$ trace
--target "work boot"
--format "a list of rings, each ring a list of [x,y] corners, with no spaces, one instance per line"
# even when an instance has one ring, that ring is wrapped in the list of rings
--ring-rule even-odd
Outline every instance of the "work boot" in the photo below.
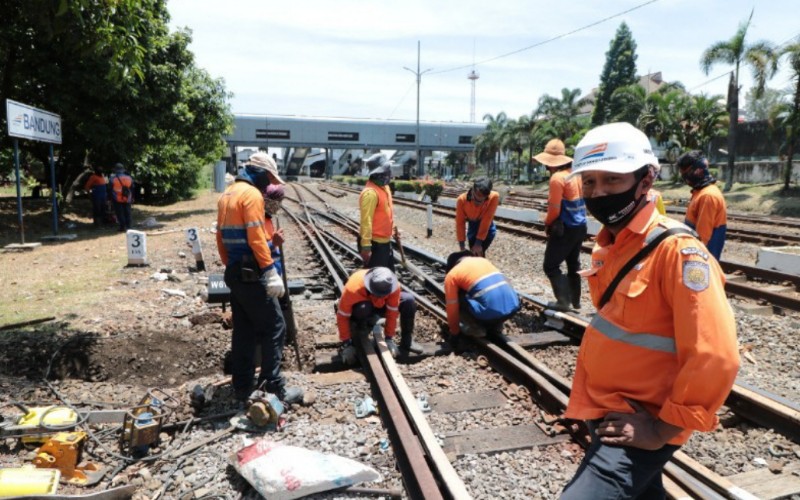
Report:
[[[394,338],[385,338],[385,343],[389,351],[393,358],[396,358],[398,355],[398,348],[393,339]]]
[[[283,387],[276,395],[280,400],[286,404],[293,404],[302,403],[304,396],[304,392],[301,388],[297,387]]]
[[[567,312],[570,308],[570,293],[569,282],[566,275],[561,274],[550,277],[550,280],[554,295],[557,301],[555,302],[548,302],[547,307],[558,311]]]
[[[581,295],[581,276],[577,274],[568,274],[567,277],[568,277],[571,300],[571,302],[573,309],[578,310],[580,309]]]

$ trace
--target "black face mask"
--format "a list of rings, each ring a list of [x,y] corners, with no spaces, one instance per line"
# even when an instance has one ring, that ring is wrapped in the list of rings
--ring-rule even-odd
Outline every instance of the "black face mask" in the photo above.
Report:
[[[635,198],[635,194],[640,182],[636,182],[633,187],[626,191],[619,193],[593,198],[584,198],[586,207],[595,218],[604,225],[608,226],[617,225],[627,221],[634,212],[635,208],[645,195]]]

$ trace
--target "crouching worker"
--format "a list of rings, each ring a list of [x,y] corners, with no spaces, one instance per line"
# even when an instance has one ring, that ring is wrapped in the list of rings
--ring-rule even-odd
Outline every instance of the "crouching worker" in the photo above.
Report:
[[[484,336],[488,333],[499,333],[505,320],[511,318],[521,307],[519,296],[503,274],[486,258],[472,256],[470,250],[452,253],[447,259],[445,285],[447,318],[450,336],[448,341],[453,350],[459,350],[461,342],[462,334],[469,336]]]
[[[385,342],[391,354],[395,357],[400,353],[406,355],[410,352],[421,353],[423,348],[413,340],[414,319],[417,306],[412,295],[401,291],[396,276],[386,267],[377,267],[370,269],[361,269],[352,274],[345,285],[338,307],[337,316],[337,323],[339,338],[342,343],[341,357],[345,364],[351,365],[356,363],[356,351],[352,341],[352,335],[366,335],[377,322],[381,315],[385,318],[384,330]],[[401,340],[399,350],[394,341],[394,337],[398,316],[400,316]]]

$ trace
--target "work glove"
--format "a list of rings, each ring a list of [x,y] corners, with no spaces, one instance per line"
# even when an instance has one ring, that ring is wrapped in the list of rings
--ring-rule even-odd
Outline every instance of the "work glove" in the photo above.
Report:
[[[342,345],[342,349],[340,353],[340,357],[345,365],[350,366],[355,365],[357,361],[357,355],[355,347],[352,344],[352,340],[346,340]]]
[[[262,274],[261,279],[262,284],[265,286],[267,295],[270,297],[277,298],[283,297],[285,290],[282,278],[278,274],[274,266],[272,268]]]

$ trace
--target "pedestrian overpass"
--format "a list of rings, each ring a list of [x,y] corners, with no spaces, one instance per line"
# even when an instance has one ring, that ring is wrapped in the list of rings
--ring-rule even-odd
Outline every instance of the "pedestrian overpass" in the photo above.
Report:
[[[234,131],[225,138],[234,159],[236,147],[279,148],[294,150],[302,148],[322,148],[326,150],[328,167],[326,171],[330,176],[334,150],[417,150],[417,130],[419,130],[419,149],[422,156],[433,151],[471,152],[474,148],[474,138],[485,130],[485,124],[446,122],[420,122],[418,128],[416,122],[395,120],[352,119],[292,116],[236,114],[234,118]],[[297,173],[287,171],[290,154],[284,154],[285,164],[283,169],[289,176]]]

